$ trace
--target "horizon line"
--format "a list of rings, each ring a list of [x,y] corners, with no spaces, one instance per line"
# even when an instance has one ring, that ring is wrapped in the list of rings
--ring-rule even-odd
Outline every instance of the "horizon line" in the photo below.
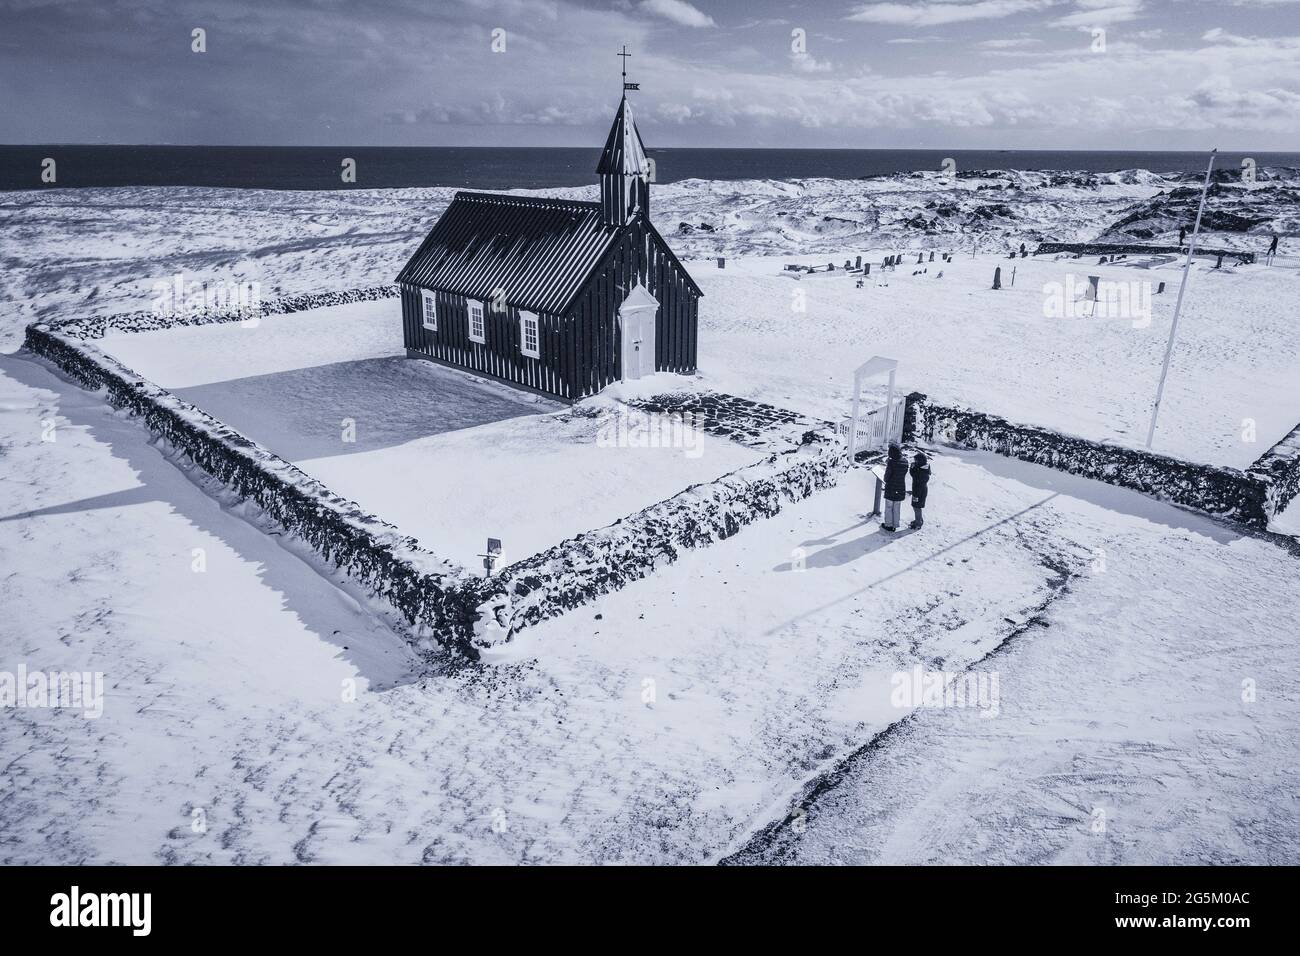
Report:
[[[858,146],[841,147],[827,146],[790,147],[782,146],[661,146],[646,148],[647,152],[668,150],[757,151],[786,151],[819,152],[838,151],[903,152],[1004,152],[1018,153],[1041,152],[1076,153],[1182,153],[1207,155],[1214,149],[1221,153],[1299,154],[1300,145],[1293,149],[1252,149],[1248,147],[1208,147],[1204,148],[1172,147],[1115,148],[1031,147],[1004,147]],[[321,144],[265,144],[181,143],[116,143],[48,142],[44,143],[0,143],[0,148],[181,148],[204,149],[386,149],[585,150],[599,152],[601,147],[585,145],[471,145],[453,144],[421,145]]]

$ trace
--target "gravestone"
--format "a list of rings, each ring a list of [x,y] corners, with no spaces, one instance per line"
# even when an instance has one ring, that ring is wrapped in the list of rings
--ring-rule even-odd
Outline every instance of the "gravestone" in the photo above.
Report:
[[[996,290],[1001,289],[1001,270],[998,266],[995,270],[992,289]]]

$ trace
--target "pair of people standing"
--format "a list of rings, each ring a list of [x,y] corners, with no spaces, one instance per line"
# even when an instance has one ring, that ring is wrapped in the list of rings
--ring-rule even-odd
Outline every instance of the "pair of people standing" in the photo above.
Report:
[[[897,531],[901,516],[901,504],[907,497],[906,480],[910,471],[902,456],[901,447],[891,442],[888,451],[884,482],[884,519],[881,526],[884,530],[892,532]],[[930,469],[927,458],[921,451],[915,454],[910,470],[912,489],[912,506],[915,518],[909,526],[913,529],[919,529],[924,525],[923,512],[927,498]]]

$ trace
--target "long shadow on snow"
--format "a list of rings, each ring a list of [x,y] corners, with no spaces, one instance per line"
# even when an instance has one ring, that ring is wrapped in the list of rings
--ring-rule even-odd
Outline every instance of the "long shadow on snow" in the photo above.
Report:
[[[0,373],[24,385],[57,395],[57,414],[125,461],[136,474],[136,487],[0,518],[5,521],[160,501],[198,530],[219,539],[253,567],[262,582],[282,597],[285,607],[322,640],[338,647],[340,655],[357,669],[375,691],[417,681],[439,667],[420,661],[400,637],[363,607],[358,614],[357,601],[325,572],[276,540],[278,533],[268,534],[210,495],[150,442],[151,435],[129,417],[110,408],[101,397],[68,380],[52,366],[24,351],[14,354],[0,354]],[[375,625],[359,632],[355,627],[359,620]],[[322,602],[322,592],[336,597],[336,601]],[[177,555],[177,560],[191,561],[189,552]],[[197,472],[214,487],[220,487],[203,472]]]
[[[502,388],[480,383],[463,374],[405,357],[381,357],[314,366],[170,390],[178,397],[206,411],[283,458],[296,463],[380,449],[455,430],[552,411],[560,405],[508,396]],[[348,429],[352,440],[343,440]]]

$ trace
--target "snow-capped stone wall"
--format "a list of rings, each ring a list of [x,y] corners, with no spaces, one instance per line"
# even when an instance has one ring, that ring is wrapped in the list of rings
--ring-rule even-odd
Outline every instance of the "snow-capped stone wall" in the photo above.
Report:
[[[419,547],[414,539],[329,490],[326,486],[205,412],[152,383],[92,345],[38,324],[27,328],[26,348],[50,360],[87,388],[106,390],[108,402],[141,418],[148,429],[165,442],[169,451],[183,455],[315,551],[329,566],[340,570],[361,587],[390,604],[414,627],[417,644],[423,636],[470,650],[477,610],[476,592],[465,588],[475,580],[466,570]]]
[[[647,399],[647,405],[700,415],[706,429],[752,446],[775,449],[766,458],[714,481],[694,486],[607,527],[579,535],[484,579],[420,547],[414,540],[207,413],[148,380],[86,340],[102,337],[107,330],[144,331],[174,326],[243,320],[242,313],[174,314],[140,313],[28,326],[25,345],[89,389],[104,390],[109,403],[139,417],[169,452],[188,459],[356,584],[393,607],[413,629],[408,636],[417,647],[427,650],[430,638],[477,658],[479,649],[507,640],[521,629],[563,613],[633,582],[676,560],[684,549],[702,547],[729,537],[749,523],[777,514],[783,506],[836,483],[848,467],[847,452],[829,424],[726,395]],[[387,297],[391,286],[290,298],[266,305],[263,315]]]
[[[783,507],[837,483],[848,470],[847,452],[842,441],[830,431],[809,431],[797,447],[776,453],[709,483],[692,486],[670,498],[598,530],[585,533],[510,566],[479,585],[481,621],[476,643],[481,646],[507,640],[515,631],[566,612],[646,576],[678,559],[682,550],[703,547],[730,537],[749,523],[776,515]]]
[[[396,297],[399,293],[398,285],[381,285],[343,291],[299,294],[261,302],[247,309],[223,310],[200,309],[165,312],[148,310],[94,317],[73,319],[58,323],[47,323],[50,327],[64,334],[81,339],[99,339],[111,331],[128,333],[159,330],[178,327],[247,321],[258,317],[290,313],[331,306]]]
[[[629,397],[622,400],[629,406],[648,413],[678,416],[697,425],[705,433],[725,438],[756,449],[772,450],[801,444],[807,432],[834,426],[829,423],[785,409],[733,395],[711,391],[656,394],[649,397]]]
[[[1269,483],[1267,507],[1270,515],[1275,516],[1283,512],[1300,493],[1300,424],[1252,464],[1246,471]]]
[[[1066,254],[1107,256],[1117,254],[1131,255],[1184,254],[1186,248],[1175,245],[1147,245],[1136,243],[1096,243],[1042,242],[1035,251],[1034,255]],[[1213,257],[1221,256],[1246,263],[1253,263],[1256,257],[1255,252],[1214,248],[1199,248],[1195,251],[1198,256]]]
[[[1250,527],[1266,528],[1270,517],[1272,482],[1260,474],[1231,468],[1190,462],[1142,450],[1088,440],[1036,426],[1016,424],[999,417],[968,409],[934,404],[921,392],[907,395],[904,441],[913,441],[920,437],[926,441],[981,449],[1134,490],[1215,516],[1232,519]]]

